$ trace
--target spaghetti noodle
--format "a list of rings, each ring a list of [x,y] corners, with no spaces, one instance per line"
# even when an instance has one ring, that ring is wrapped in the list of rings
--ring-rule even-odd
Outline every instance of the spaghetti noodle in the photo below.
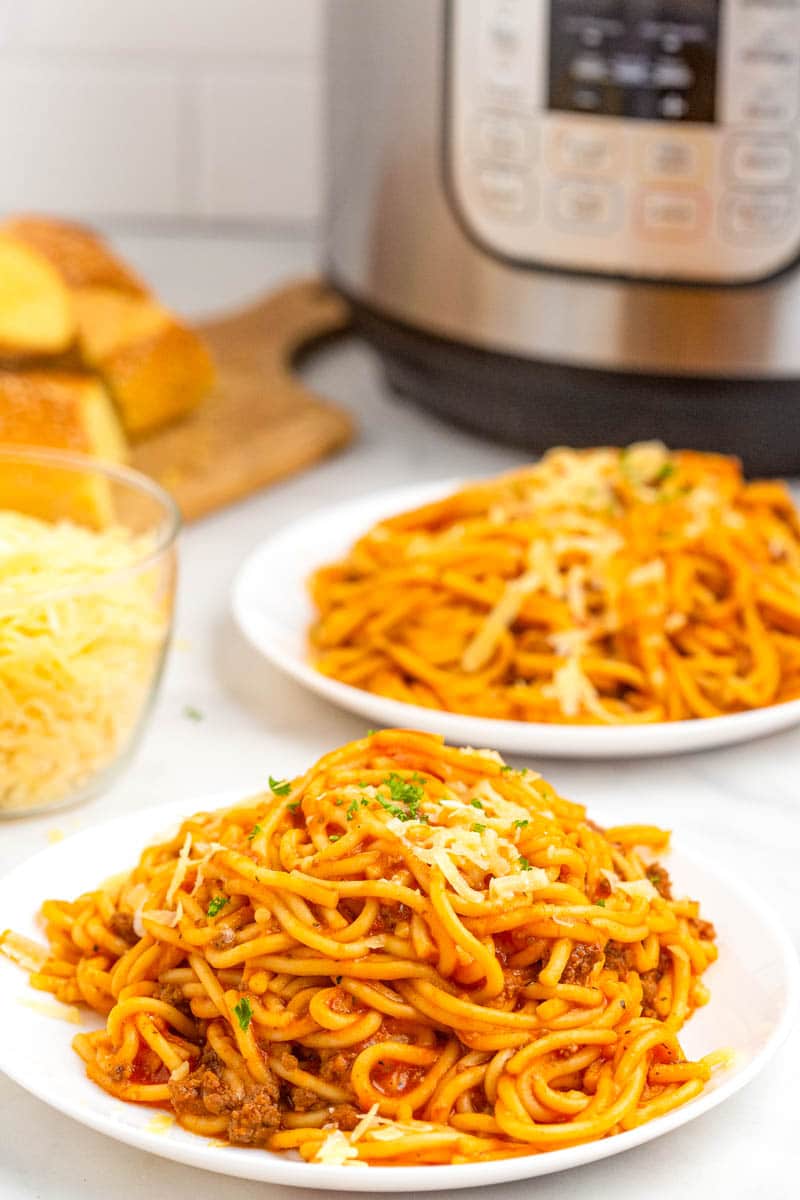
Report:
[[[319,671],[355,687],[426,707],[491,718],[558,723],[637,723],[711,717],[775,704],[800,696],[800,517],[785,486],[775,481],[745,483],[736,460],[691,452],[670,453],[659,443],[642,443],[626,449],[556,450],[531,467],[468,487],[441,500],[381,522],[358,541],[343,560],[317,571],[310,583],[317,616],[310,633],[311,653]]]
[[[116,1098],[170,1108],[187,1129],[240,1144],[297,1152],[309,1161],[376,1165],[461,1162],[544,1151],[604,1137],[646,1122],[698,1095],[721,1056],[687,1062],[677,1038],[683,1023],[709,995],[699,978],[716,955],[713,932],[693,900],[673,898],[665,868],[644,859],[666,848],[669,834],[647,825],[602,829],[533,772],[511,770],[493,752],[452,749],[428,734],[385,730],[330,753],[293,783],[270,780],[271,792],[231,809],[192,816],[169,841],[146,848],[133,872],[71,902],[50,900],[42,906],[50,953],[6,932],[0,946],[30,971],[33,986],[104,1015],[105,1027],[73,1040],[91,1079]]]

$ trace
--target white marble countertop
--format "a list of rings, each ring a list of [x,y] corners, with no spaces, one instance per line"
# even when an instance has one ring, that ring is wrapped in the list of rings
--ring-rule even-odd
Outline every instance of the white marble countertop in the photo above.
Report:
[[[463,474],[486,474],[520,461],[520,456],[451,428],[389,395],[373,354],[349,342],[322,352],[306,370],[315,385],[351,408],[360,423],[360,438],[340,456],[183,532],[176,642],[150,728],[128,772],[103,799],[72,811],[0,824],[0,872],[45,846],[53,828],[68,834],[107,817],[142,807],[231,787],[256,788],[271,773],[279,777],[298,771],[325,750],[363,732],[363,722],[316,699],[260,662],[239,637],[228,617],[228,587],[240,561],[263,537],[288,520],[329,502],[397,484]],[[800,742],[799,730],[745,746],[672,759],[607,764],[540,762],[536,765],[563,793],[591,804],[595,792],[613,787],[632,813],[680,830],[681,840],[745,875],[785,914],[795,941],[800,944]],[[534,1189],[539,1200],[641,1200],[704,1196],[785,1200],[799,1195],[800,1149],[796,1080],[800,1074],[800,1031],[796,1031],[777,1059],[746,1091],[682,1129],[626,1154],[557,1176],[492,1189],[495,1199],[521,1200]],[[297,1193],[208,1174],[158,1159],[103,1138],[49,1109],[4,1078],[0,1078],[0,1200],[102,1200],[121,1194],[128,1200],[188,1200],[212,1194],[216,1200],[252,1200],[267,1193],[288,1200]],[[309,243],[187,237],[127,237],[117,240],[165,299],[186,312],[201,313],[246,301],[279,280],[313,268],[316,253]],[[186,705],[202,711],[202,721],[187,719]]]

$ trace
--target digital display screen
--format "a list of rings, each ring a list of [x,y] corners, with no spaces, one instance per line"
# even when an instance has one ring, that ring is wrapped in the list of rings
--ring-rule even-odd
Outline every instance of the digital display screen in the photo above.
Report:
[[[652,120],[713,123],[715,119],[720,0],[550,0],[549,74],[549,109]]]

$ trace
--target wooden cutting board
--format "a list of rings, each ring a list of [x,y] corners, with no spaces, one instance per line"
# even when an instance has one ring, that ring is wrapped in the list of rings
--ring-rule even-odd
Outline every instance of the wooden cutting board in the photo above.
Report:
[[[347,443],[354,434],[354,423],[347,413],[309,389],[293,370],[298,356],[315,342],[344,330],[351,321],[346,303],[319,280],[313,279],[289,284],[242,311],[197,326],[217,362],[217,382],[214,390],[195,413],[134,446],[132,464],[164,485],[175,498],[188,522],[221,508],[303,468]]]

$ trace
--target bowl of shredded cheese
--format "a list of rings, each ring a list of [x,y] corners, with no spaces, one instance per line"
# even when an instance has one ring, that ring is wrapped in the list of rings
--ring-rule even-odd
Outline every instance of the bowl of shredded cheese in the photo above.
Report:
[[[138,472],[71,453],[7,447],[0,449],[0,817],[18,816],[91,798],[107,787],[130,756],[156,693],[171,630],[176,568],[176,539],[180,521],[176,505],[162,488]]]

